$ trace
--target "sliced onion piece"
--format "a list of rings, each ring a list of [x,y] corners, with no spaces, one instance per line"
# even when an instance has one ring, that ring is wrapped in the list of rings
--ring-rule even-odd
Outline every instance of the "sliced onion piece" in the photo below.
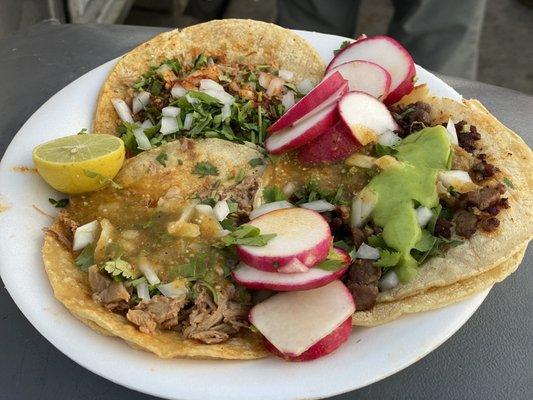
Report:
[[[150,264],[146,258],[142,257],[139,261],[137,266],[140,271],[142,272],[146,279],[151,285],[155,285],[160,283],[160,280],[157,275],[153,269],[152,265]]]
[[[214,212],[213,213],[213,209],[210,205],[204,204],[199,204],[195,206],[195,208],[196,212],[201,215],[205,215],[212,216]]]
[[[360,259],[375,260],[379,259],[380,257],[379,250],[373,247],[368,245],[364,242],[358,249],[356,253],[356,258]]]
[[[281,102],[284,107],[285,111],[285,112],[295,104],[295,97],[294,92],[290,91],[289,91],[283,95],[282,98]]]
[[[373,167],[376,160],[376,158],[359,153],[355,153],[350,156],[344,161],[345,164],[351,166],[368,169]]]
[[[201,91],[210,90],[221,91],[225,91],[222,85],[221,85],[213,80],[209,79],[203,79],[201,80],[200,81],[199,90]]]
[[[288,198],[296,191],[296,184],[293,182],[288,182],[283,188],[282,190],[285,196]]]
[[[139,127],[133,130],[133,134],[136,140],[138,146],[137,147],[141,150],[148,150],[152,148],[151,144],[142,127]]]
[[[314,88],[314,84],[307,78],[305,78],[296,85],[297,90],[301,93],[303,94],[307,94],[308,93]]]
[[[184,96],[187,94],[187,90],[180,85],[179,84],[175,84],[172,88],[171,90],[171,94],[173,98],[179,98]]]
[[[270,82],[273,78],[274,77],[270,74],[265,72],[260,72],[258,79],[258,82],[260,86],[266,89],[267,89],[270,83]]]
[[[112,103],[117,113],[121,120],[125,122],[132,123],[134,122],[133,119],[131,111],[129,107],[125,102],[124,100],[115,98],[111,100]]]
[[[167,117],[163,116],[161,120],[161,125],[160,132],[164,135],[170,134],[178,131],[179,128],[177,120],[175,117]]]
[[[94,241],[96,233],[99,227],[99,224],[97,220],[90,222],[81,226],[77,228],[74,234],[73,245],[73,251],[77,251],[81,250]]]
[[[281,209],[291,208],[294,207],[292,204],[287,201],[283,200],[282,201],[278,201],[265,204],[264,204],[257,208],[252,211],[249,216],[250,220],[254,219],[260,216],[269,212]]]
[[[441,184],[448,190],[451,186],[456,192],[464,193],[472,191],[477,189],[478,187],[471,179],[468,172],[460,170],[450,170],[448,171],[440,171],[438,174],[438,179]]]
[[[173,106],[168,106],[166,107],[165,107],[161,110],[163,118],[164,117],[177,117],[180,113],[180,108]]]
[[[158,287],[159,290],[164,296],[174,298],[179,298],[183,297],[188,293],[188,289],[183,280],[178,279],[172,282],[160,285]]]
[[[142,300],[146,300],[146,301],[150,300],[150,297],[148,285],[146,282],[142,282],[142,283],[137,284],[136,288],[137,296]]]
[[[230,210],[226,200],[222,200],[224,201],[218,201],[213,208],[213,211],[218,221],[222,221],[223,220],[230,214]]]
[[[280,69],[278,72],[278,76],[282,79],[286,81],[291,81],[294,77],[294,73],[291,71],[283,69]]]
[[[186,94],[185,97],[188,103],[191,104],[195,104],[200,102],[200,100],[196,98],[192,97],[188,94]]]
[[[387,131],[382,134],[378,136],[378,143],[384,146],[389,146],[391,147],[397,145],[401,142],[401,138],[395,133],[392,131]]]
[[[150,98],[150,93],[145,91],[140,91],[134,95],[132,102],[132,110],[134,114],[135,114],[144,109],[149,104]]]
[[[455,145],[458,145],[458,138],[456,130],[455,125],[451,119],[452,118],[449,118],[446,128],[450,138],[450,142]]]
[[[183,129],[188,130],[190,130],[192,126],[193,120],[193,113],[189,113],[185,115],[185,117],[183,127]]]
[[[391,270],[386,273],[382,276],[378,282],[378,287],[380,291],[384,291],[392,289],[398,286],[399,284],[399,279],[397,275],[394,271]]]
[[[312,210],[320,213],[334,210],[336,206],[330,203],[325,200],[321,199],[322,200],[318,200],[306,203],[300,204],[300,207]]]
[[[209,89],[210,90],[204,90],[203,93],[205,93],[221,102],[221,103],[225,105],[229,105],[233,104],[235,100],[233,96],[225,91],[221,91]]]
[[[141,126],[143,129],[147,129],[152,127],[154,126],[152,122],[148,119],[144,120]]]
[[[433,214],[432,210],[424,206],[419,206],[416,210],[416,214],[418,222],[421,227],[425,227],[429,221],[430,221],[433,216]]]
[[[351,224],[353,228],[360,228],[367,221],[371,214],[376,204],[378,199],[377,194],[368,188],[364,188],[357,196],[355,196],[352,202],[352,207]]]

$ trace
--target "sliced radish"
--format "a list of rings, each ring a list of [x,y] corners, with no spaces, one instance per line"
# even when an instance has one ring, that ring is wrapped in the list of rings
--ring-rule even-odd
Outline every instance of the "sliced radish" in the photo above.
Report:
[[[347,341],[350,335],[352,327],[352,317],[350,316],[332,332],[312,346],[307,350],[298,356],[293,356],[281,353],[271,342],[264,338],[264,341],[266,349],[273,354],[287,361],[300,362],[311,361],[331,353],[341,346],[345,342]]]
[[[349,319],[355,310],[355,305],[351,294],[341,281],[335,280],[324,286],[310,290],[279,293],[258,304],[251,309],[249,316],[250,322],[261,332],[268,342],[280,352],[284,357],[293,358],[300,356],[329,335],[334,332]],[[332,351],[345,341],[348,335],[344,334],[339,337],[322,350],[317,349],[312,358],[317,358]]]
[[[277,273],[290,274],[300,273],[304,273],[309,271],[309,268],[304,264],[302,262],[295,258],[286,264],[279,268],[278,267]]]
[[[261,234],[275,234],[277,235],[264,246],[251,246],[241,245],[237,246],[237,252],[241,261],[251,266],[262,270],[276,272],[278,268],[283,266],[296,258],[308,267],[312,267],[327,258],[332,238],[329,225],[321,215],[313,211],[300,208],[289,208],[270,212],[252,220],[248,223],[260,229]]]
[[[311,141],[325,132],[338,120],[338,114],[337,105],[334,103],[311,115],[295,125],[269,136],[265,142],[265,147],[267,151],[273,154],[280,154],[289,150],[297,148]],[[291,110],[294,109],[295,105]]]
[[[333,73],[338,72],[348,81],[349,91],[361,91],[381,100],[387,97],[391,84],[391,75],[383,68],[377,64],[372,62],[360,60],[354,60],[339,65],[327,72],[326,77]]]
[[[275,210],[290,208],[294,207],[290,202],[283,200],[279,201],[268,203],[264,204],[257,208],[251,211],[249,215],[249,219],[252,220],[260,216]]]
[[[361,39],[354,42],[339,52],[333,59],[327,67],[327,72],[342,64],[350,61],[359,60],[369,61],[379,65],[389,72],[391,79],[390,93],[384,100],[386,104],[391,104],[397,102],[403,96],[411,91],[414,86],[413,79],[416,73],[414,63],[412,57],[402,45],[391,37],[385,36],[374,36]]]
[[[290,291],[307,290],[323,286],[340,277],[344,274],[348,267],[350,262],[350,258],[347,253],[340,249],[334,250],[345,259],[345,266],[335,271],[328,271],[318,268],[310,268],[307,272],[293,273],[270,272],[259,270],[242,263],[238,267],[232,274],[236,282],[247,288],[257,290],[262,289],[266,289],[278,291]]]
[[[340,161],[356,151],[361,146],[378,140],[380,135],[397,130],[398,126],[386,106],[375,98],[365,93],[353,91],[344,95],[338,103],[338,108],[340,120],[326,132],[299,149],[299,160],[304,164],[333,163]]]
[[[326,106],[335,102],[348,90],[348,84],[340,73],[332,73],[311,91],[299,101],[288,111],[267,129],[269,133],[278,132],[293,125],[297,122]]]

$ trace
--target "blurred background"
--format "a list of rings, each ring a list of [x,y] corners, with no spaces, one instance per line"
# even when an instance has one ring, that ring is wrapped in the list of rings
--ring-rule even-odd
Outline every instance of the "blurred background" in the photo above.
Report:
[[[305,29],[351,37],[356,37],[363,33],[370,35],[388,33],[402,42],[414,56],[416,62],[434,71],[449,75],[477,80],[533,94],[533,0],[0,0],[0,39],[28,26],[45,21],[57,23],[90,23],[140,25],[166,27],[183,27],[212,19],[227,18],[249,18],[277,23],[288,28]]]

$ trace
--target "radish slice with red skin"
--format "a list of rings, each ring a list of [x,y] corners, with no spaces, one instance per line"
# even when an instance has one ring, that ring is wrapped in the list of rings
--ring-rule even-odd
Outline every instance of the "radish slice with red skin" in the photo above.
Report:
[[[388,71],[377,64],[372,62],[360,60],[355,60],[338,65],[327,73],[326,77],[333,73],[338,72],[348,81],[349,91],[361,91],[381,100],[387,97],[389,93],[391,84],[391,77]]]
[[[324,286],[314,289],[301,291],[281,292],[254,306],[249,312],[249,320],[274,347],[285,356],[292,358],[300,356],[322,340],[337,330],[345,321],[351,317],[356,308],[352,294],[340,280],[335,280]],[[337,348],[347,337],[343,334],[340,338],[336,338],[328,349]],[[317,358],[326,353],[319,351],[314,354]]]
[[[332,237],[329,225],[323,217],[315,211],[299,208],[289,208],[272,211],[250,221],[249,224],[258,228],[262,234],[276,234],[277,236],[272,239],[264,246],[255,246],[239,245],[235,248],[241,261],[255,268],[267,271],[276,272],[278,268],[290,262],[295,258],[308,267],[312,267],[326,259],[331,245]]]
[[[340,73],[333,73],[325,79],[292,107],[268,128],[268,131],[271,135],[295,124],[299,121],[310,116],[326,106],[336,102],[342,95],[348,91],[348,84]]]
[[[304,273],[309,271],[309,268],[304,264],[296,258],[295,258],[286,264],[281,267],[278,268],[277,273],[291,274],[298,273]]]
[[[328,271],[318,268],[312,268],[305,272],[287,274],[286,273],[262,271],[241,263],[238,267],[232,274],[236,282],[245,287],[256,290],[265,289],[279,291],[287,291],[308,290],[323,286],[334,280],[339,279],[346,271],[350,263],[350,258],[346,252],[341,249],[336,248],[335,251],[344,258],[344,266],[335,271]]]
[[[338,120],[339,116],[336,103],[330,105],[323,109],[317,112],[295,125],[271,135],[266,139],[264,144],[267,151],[272,154],[280,154],[299,147],[311,141],[325,132]]]
[[[379,35],[361,39],[354,42],[342,50],[335,56],[326,69],[327,72],[340,65],[349,61],[360,60],[369,61],[379,65],[389,72],[391,76],[391,81],[390,92],[383,102],[388,105],[395,103],[412,90],[414,86],[413,80],[416,74],[415,67],[412,57],[404,47],[394,39],[388,36]]]
[[[347,341],[351,333],[352,327],[352,317],[350,316],[331,333],[316,343],[303,353],[297,356],[294,356],[280,352],[274,345],[265,338],[264,342],[266,349],[274,355],[287,361],[298,362],[312,361],[327,355],[338,349],[341,345]]]

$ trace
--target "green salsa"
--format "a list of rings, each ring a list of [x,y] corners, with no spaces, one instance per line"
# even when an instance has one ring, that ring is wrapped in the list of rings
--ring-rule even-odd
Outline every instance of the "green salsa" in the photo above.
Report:
[[[396,271],[401,281],[408,281],[417,273],[418,263],[411,255],[411,251],[422,238],[422,230],[418,223],[415,208],[419,205],[434,209],[439,203],[436,185],[437,175],[439,170],[449,169],[452,155],[450,140],[445,128],[441,126],[437,126],[424,129],[407,137],[397,148],[395,156],[400,162],[385,169],[378,175],[371,179],[367,187],[377,194],[377,202],[372,213],[374,223],[384,229],[382,237],[388,247],[400,252],[401,256]]]

